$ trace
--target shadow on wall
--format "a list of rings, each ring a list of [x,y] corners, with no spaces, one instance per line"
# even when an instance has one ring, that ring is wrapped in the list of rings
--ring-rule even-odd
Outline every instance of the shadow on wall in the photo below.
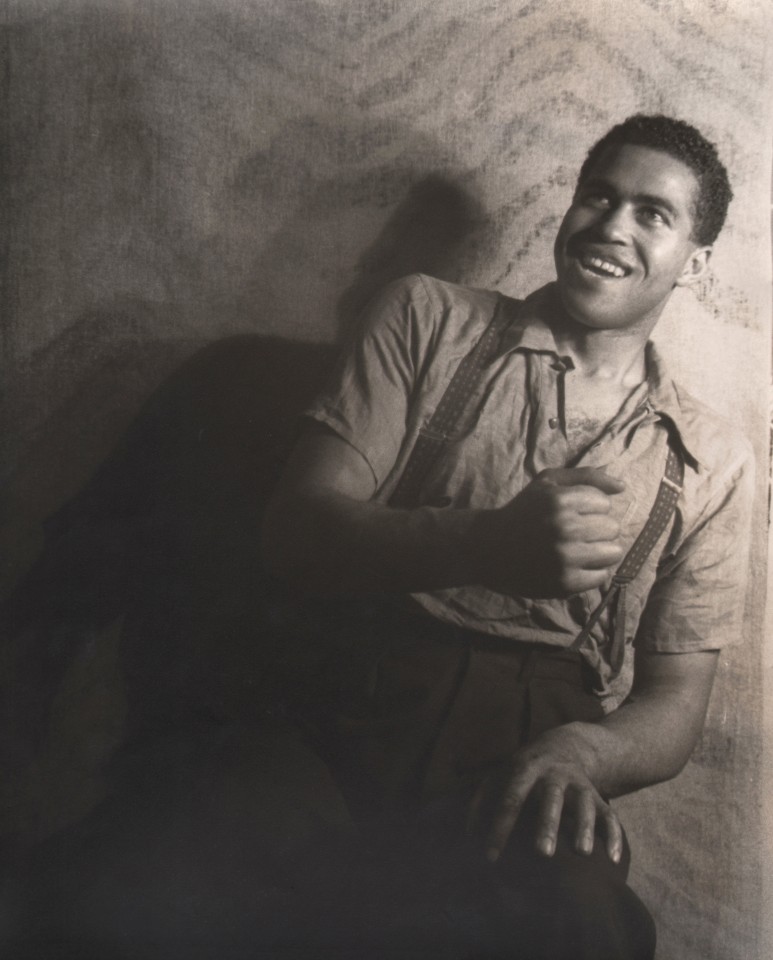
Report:
[[[470,259],[474,236],[484,222],[485,215],[480,202],[458,184],[438,175],[430,175],[414,185],[376,240],[357,261],[355,280],[338,300],[338,317],[342,329],[347,330],[370,298],[389,282],[410,273],[421,272],[453,282],[461,280],[464,267]]]
[[[154,11],[76,1],[47,14],[16,10],[9,39],[8,141],[0,196],[13,249],[0,269],[8,295],[4,308],[3,433],[0,472],[14,490],[10,511],[22,520],[0,518],[0,588],[3,592],[34,551],[23,548],[24,525],[35,525],[84,482],[143,399],[191,351],[214,338],[254,330],[291,339],[326,339],[335,328],[336,311],[342,329],[377,286],[401,274],[420,269],[454,280],[471,267],[463,241],[478,215],[473,174],[460,172],[459,185],[430,171],[461,171],[453,140],[418,130],[392,109],[394,89],[380,84],[358,100],[325,44],[339,46],[344,17],[317,4],[265,5],[258,11],[221,3],[155,5]],[[390,73],[398,66],[387,57],[383,68]]]
[[[38,548],[34,532],[42,520],[84,484],[151,390],[197,349],[212,338],[213,316],[223,330],[292,330],[292,338],[315,339],[333,324],[318,317],[300,317],[308,308],[297,297],[308,281],[312,290],[316,280],[293,274],[291,283],[283,272],[297,244],[308,242],[309,222],[341,211],[365,186],[331,182],[301,187],[299,207],[291,219],[283,223],[248,271],[249,278],[230,301],[223,296],[225,267],[205,290],[199,273],[191,283],[190,300],[147,300],[130,296],[114,297],[84,311],[24,363],[12,363],[5,382],[0,424],[5,427],[0,462],[7,512],[0,519],[0,595],[5,595]],[[411,171],[397,170],[394,178],[403,186],[403,196],[377,236],[346,272],[350,281],[343,293],[330,299],[330,279],[325,293],[330,311],[335,311],[339,332],[345,334],[366,302],[387,282],[417,270],[450,280],[465,280],[485,219],[480,203],[466,187],[436,173],[418,179]],[[207,322],[187,315],[189,310],[206,312]],[[183,285],[192,264],[180,262]],[[398,184],[390,183],[386,193],[394,193]],[[215,250],[210,259],[220,262]],[[203,272],[214,270],[211,262]]]
[[[334,352],[331,347],[245,334],[210,344],[190,358],[152,395],[113,451],[80,492],[46,522],[43,552],[1,609],[0,630],[11,641],[5,654],[6,704],[2,751],[6,768],[26,770],[37,756],[45,755],[43,780],[61,776],[62,763],[94,767],[126,736],[143,737],[200,718],[258,717],[263,708],[260,693],[274,649],[255,640],[266,623],[267,595],[278,588],[263,577],[258,558],[259,519],[294,436],[298,414],[319,389]],[[462,189],[436,176],[417,182],[376,241],[358,261],[356,279],[340,298],[340,318],[347,327],[362,304],[387,280],[417,270],[453,274],[455,254],[473,228],[479,211]],[[129,716],[110,742],[94,749],[93,708],[87,697],[71,696],[69,706],[53,699],[70,674],[96,658],[106,636],[116,636]],[[40,809],[37,816],[12,817],[5,829],[42,835],[73,814],[45,807],[47,801],[27,795]],[[52,417],[47,432],[51,451],[58,456],[71,447],[61,437],[79,437],[71,406]],[[117,687],[103,706],[114,728],[120,713]],[[70,729],[70,741],[52,732],[51,703],[55,702],[53,724]],[[81,405],[96,405],[87,388],[80,392]],[[36,453],[36,463],[45,462],[45,441]]]
[[[423,272],[453,282],[463,282],[475,272],[478,251],[491,227],[474,183],[463,173],[457,179],[435,172],[420,176],[414,170],[375,168],[370,182],[361,182],[356,178],[315,182],[301,177],[295,213],[276,230],[246,273],[247,279],[232,308],[238,316],[261,328],[268,321],[272,330],[282,330],[284,325],[275,318],[285,316],[290,326],[301,338],[330,327],[305,313],[316,308],[315,294],[324,303],[331,290],[329,282],[320,287],[320,276],[338,269],[329,246],[338,242],[344,250],[350,241],[348,237],[330,239],[329,233],[350,230],[357,235],[363,230],[362,209],[367,203],[366,220],[373,222],[380,206],[395,205],[391,216],[361,254],[354,253],[353,275],[347,270],[348,285],[334,302],[339,334],[346,333],[367,301],[388,282],[413,272]],[[418,155],[435,152],[434,146],[417,139],[407,130],[404,150],[409,154],[415,149]],[[304,265],[312,272],[305,276]]]

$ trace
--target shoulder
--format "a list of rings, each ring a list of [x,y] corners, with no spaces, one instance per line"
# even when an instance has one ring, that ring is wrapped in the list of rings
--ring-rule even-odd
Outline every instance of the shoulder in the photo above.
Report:
[[[755,462],[752,447],[740,427],[691,394],[677,382],[673,385],[679,409],[679,431],[688,450],[698,462],[700,472],[732,478]]]
[[[380,290],[364,313],[359,326],[359,335],[377,339],[394,338],[410,345],[410,349],[417,357],[438,352],[456,355],[469,349],[491,320],[499,304],[510,299],[496,291],[456,284],[421,273],[414,273],[393,281]]]
[[[427,307],[439,315],[451,314],[478,313],[490,314],[497,304],[505,298],[498,291],[463,285],[439,279],[423,273],[413,273],[390,282],[375,296],[373,303],[389,302],[406,306]]]
[[[408,276],[397,282],[412,290],[419,290],[432,303],[439,308],[444,309],[491,310],[500,300],[502,296],[498,291],[458,284],[443,280],[421,273],[417,273]]]
[[[410,310],[413,320],[424,327],[424,333],[438,339],[463,344],[479,335],[482,328],[488,325],[499,305],[508,299],[498,291],[459,284],[439,279],[423,273],[415,273],[393,282],[386,290],[386,295]]]

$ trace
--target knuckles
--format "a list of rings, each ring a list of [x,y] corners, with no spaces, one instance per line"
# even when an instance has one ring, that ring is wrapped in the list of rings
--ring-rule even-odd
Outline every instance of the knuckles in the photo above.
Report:
[[[623,551],[615,542],[620,533],[620,524],[608,515],[610,499],[604,492],[585,486],[566,484],[566,472],[550,468],[543,471],[512,500],[498,510],[495,522],[484,529],[489,542],[483,563],[484,580],[491,588],[507,594],[538,597],[567,597],[602,585],[612,567],[623,557]],[[523,564],[524,544],[529,544],[529,564]]]

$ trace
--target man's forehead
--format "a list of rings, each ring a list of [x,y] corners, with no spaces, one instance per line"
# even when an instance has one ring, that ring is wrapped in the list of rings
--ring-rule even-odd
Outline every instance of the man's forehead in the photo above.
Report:
[[[659,196],[672,202],[680,200],[686,208],[693,211],[699,188],[698,180],[694,172],[686,163],[664,150],[637,144],[621,143],[609,145],[587,171],[579,186],[595,182],[602,182],[635,190],[643,195]]]

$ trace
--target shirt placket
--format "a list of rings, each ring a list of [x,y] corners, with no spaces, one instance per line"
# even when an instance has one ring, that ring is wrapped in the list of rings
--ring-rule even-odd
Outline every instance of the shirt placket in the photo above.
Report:
[[[574,368],[570,357],[559,357],[553,354],[532,355],[532,378],[539,382],[530,384],[535,402],[535,428],[532,432],[533,449],[531,458],[535,475],[544,469],[565,467],[569,454],[569,449],[566,432],[565,379],[567,372]]]

